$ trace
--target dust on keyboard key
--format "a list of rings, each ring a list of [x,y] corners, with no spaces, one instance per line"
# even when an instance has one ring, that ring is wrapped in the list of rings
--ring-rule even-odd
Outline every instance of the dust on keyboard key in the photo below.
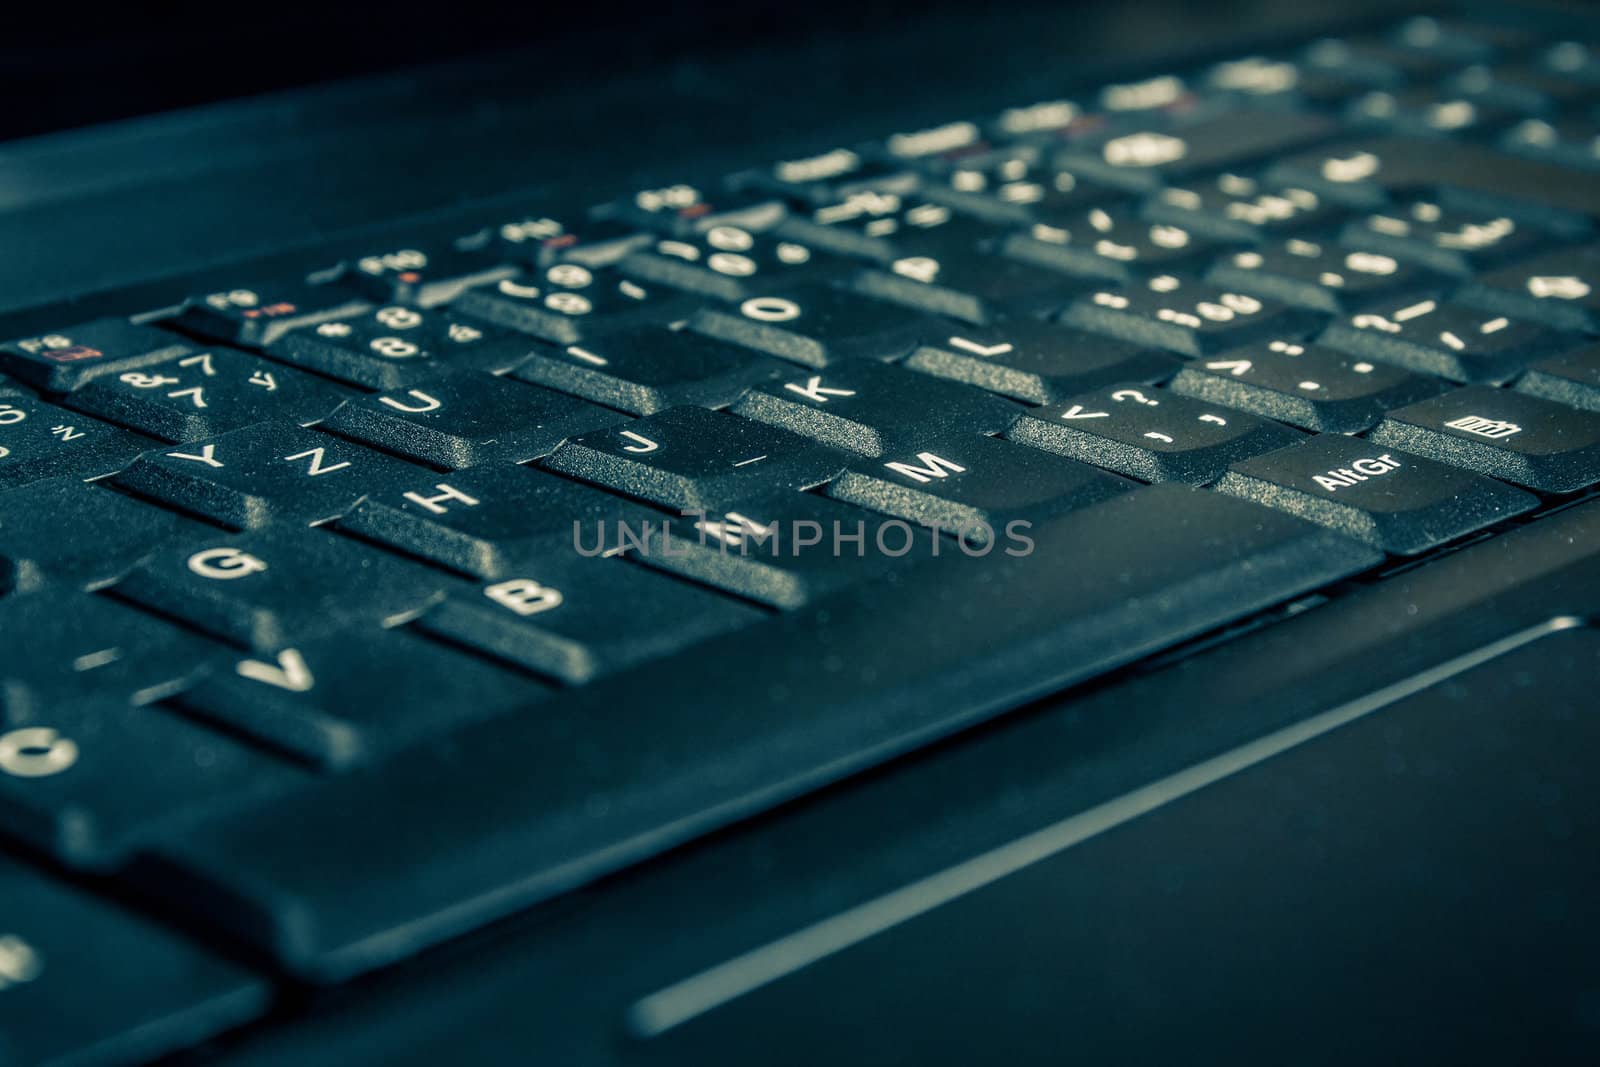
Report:
[[[848,455],[789,431],[734,415],[695,407],[680,407],[637,421],[622,429],[600,431],[572,439],[543,463],[550,469],[670,508],[715,508],[784,490],[811,488],[828,480],[846,465]]]
[[[661,518],[639,505],[581,483],[542,471],[509,463],[496,463],[448,474],[424,476],[369,496],[336,525],[365,539],[480,579],[500,579],[535,561],[547,561],[582,549],[586,554],[608,544],[606,531],[622,521],[638,526]]]
[[[1416,374],[1390,364],[1370,361],[1314,343],[1274,340],[1223,352],[1188,364],[1169,385],[1174,392],[1247,411],[1309,430],[1331,433],[1354,433],[1371,427],[1388,411],[1449,389],[1444,380]]]
[[[370,303],[334,285],[313,285],[295,278],[244,284],[197,298],[171,323],[178,328],[207,339],[262,349],[290,330],[361,313],[371,307]]]
[[[1264,338],[1299,338],[1312,329],[1318,320],[1311,313],[1284,305],[1270,298],[1260,298],[1190,279],[1184,280],[1172,275],[1160,275],[1145,283],[1114,289],[1100,289],[1079,297],[1061,318],[1065,324],[1084,330],[1105,334],[1132,343],[1166,349],[1187,356],[1199,356]]]
[[[277,419],[305,425],[319,420],[337,407],[348,393],[327,382],[234,349],[215,347],[93,381],[65,400],[71,407],[169,442],[191,441],[216,435],[254,423]]]
[[[460,582],[447,574],[326,531],[279,528],[236,537],[223,536],[156,553],[115,586],[118,596],[243,647],[271,652],[351,626],[394,626],[411,620]]]
[[[1502,383],[1516,376],[1529,363],[1575,345],[1578,339],[1527,322],[1430,297],[1418,300],[1392,301],[1371,306],[1370,310],[1334,321],[1319,337],[1319,342],[1369,360],[1389,362],[1416,371],[1464,382]]]
[[[133,461],[143,451],[157,442],[90,417],[17,393],[0,391],[0,489],[15,487],[46,478],[68,475],[86,480],[112,474]]]
[[[405,630],[368,627],[297,642],[269,653],[237,655],[172,701],[187,713],[320,768],[345,769],[478,720],[528,707],[549,694],[546,686]]]
[[[168,361],[191,350],[181,337],[151,327],[135,325],[122,318],[107,317],[38,336],[17,339],[0,345],[0,370],[35,388],[50,393],[68,393],[93,379],[139,369]]]
[[[148,452],[116,477],[117,486],[232,527],[249,530],[276,522],[315,524],[340,516],[367,494],[385,487],[400,478],[414,478],[419,470],[411,464],[328,435],[289,424],[267,422],[168,449]]]
[[[983,328],[962,327],[919,347],[903,364],[910,369],[975,386],[1028,403],[1048,403],[1112,383],[1132,381],[1154,383],[1166,380],[1180,367],[1179,361],[1164,352],[1085,332],[1032,317],[1010,318]]]
[[[892,455],[879,462],[857,462],[825,487],[830,497],[922,525],[942,528],[977,543],[991,543],[1013,523],[1091,505],[1133,487],[1132,483],[1096,468],[998,438],[971,435]]]
[[[823,285],[802,285],[775,295],[751,298],[729,310],[701,309],[689,321],[688,330],[795,363],[821,369],[850,358],[892,361],[910,352],[920,340],[944,329],[943,325],[898,306]]]
[[[679,292],[663,286],[644,286],[620,275],[613,269],[591,269],[576,263],[559,263],[541,270],[529,270],[491,285],[468,288],[450,305],[458,313],[560,344],[577,344],[606,330],[654,322],[666,323],[680,320],[692,310],[695,302]]]
[[[356,315],[338,318],[287,332],[267,347],[269,356],[351,384],[373,389],[397,389],[446,369],[478,370],[491,373],[502,372],[521,360],[531,347],[526,339],[484,323],[471,321],[437,310],[421,310],[400,305],[389,305]]]
[[[1600,412],[1600,344],[1591,346],[1534,364],[1515,384],[1516,391],[1555,401],[1572,407]]]
[[[15,691],[0,700],[0,828],[72,867],[103,870],[121,865],[140,843],[250,803],[262,802],[300,783],[303,777],[234,739],[198,725],[160,707],[135,707],[104,694],[63,691],[46,696]]]
[[[751,388],[732,408],[733,413],[786,429],[836,447],[872,457],[917,441],[1003,432],[1024,409],[1009,401],[972,387],[888,365],[861,361]]]
[[[575,560],[554,555],[544,561],[528,560],[517,573],[469,592],[459,592],[432,608],[416,624],[420,629],[569,685],[580,685],[635,665],[689,648],[763,619],[761,611],[682,582],[615,559]]]
[[[1180,481],[1201,485],[1217,479],[1231,462],[1293,443],[1301,437],[1298,432],[1253,415],[1218,408],[1190,398],[1151,388],[1127,386],[1102,390],[1022,416],[1005,435],[1013,440],[1150,482]]]
[[[570,436],[626,421],[625,416],[546,389],[478,372],[445,372],[406,388],[346,401],[319,426],[351,439],[443,469],[457,469],[494,461],[524,462],[544,456]]]
[[[1562,493],[1577,491],[1600,481],[1600,414],[1570,408],[1526,394],[1483,386],[1470,386],[1394,411],[1368,436],[1373,442],[1402,449],[1543,492]]]
[[[1402,556],[1420,553],[1537,507],[1538,498],[1492,479],[1342,434],[1326,434],[1234,464],[1217,484],[1217,490],[1276,507]]]
[[[750,387],[791,373],[792,366],[701,333],[657,327],[618,330],[586,344],[558,347],[539,346],[511,372],[511,376],[637,415],[653,414],[673,406],[691,404],[712,408],[728,406]]]

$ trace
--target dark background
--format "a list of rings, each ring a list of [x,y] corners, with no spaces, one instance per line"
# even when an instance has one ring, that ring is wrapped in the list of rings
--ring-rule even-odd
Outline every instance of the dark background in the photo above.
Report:
[[[555,80],[580,72],[591,78],[605,68],[632,68],[776,41],[800,41],[818,34],[889,29],[906,20],[924,21],[974,4],[942,0],[740,0],[734,3],[599,3],[582,0],[399,0],[393,2],[245,4],[176,0],[118,5],[82,5],[63,0],[33,0],[13,6],[0,21],[0,138],[13,138],[102,121],[493,51],[530,47]],[[1006,8],[1073,6],[1059,0],[1054,4],[1012,2]]]

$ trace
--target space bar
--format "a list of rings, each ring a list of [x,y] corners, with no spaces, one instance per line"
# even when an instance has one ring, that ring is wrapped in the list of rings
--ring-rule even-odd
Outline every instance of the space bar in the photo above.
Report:
[[[246,813],[157,846],[136,871],[152,887],[193,903],[301,977],[334,981],[386,963],[1013,707],[1373,565],[1375,552],[1326,530],[1241,500],[1188,488],[1162,485],[1033,527],[1031,554],[974,561],[956,555],[931,564],[897,587],[875,586],[672,659],[573,693],[571,699],[481,725],[435,746],[411,751],[381,766],[318,784],[268,809]]]

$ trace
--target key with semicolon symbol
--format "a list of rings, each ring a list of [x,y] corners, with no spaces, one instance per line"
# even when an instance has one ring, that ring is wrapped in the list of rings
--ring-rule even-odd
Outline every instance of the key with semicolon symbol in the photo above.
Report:
[[[89,416],[34,399],[19,392],[0,392],[0,490],[56,476],[70,476],[87,480],[111,474],[125,467],[146,449],[156,446],[157,442]]]
[[[320,379],[237,350],[213,347],[140,369],[98,378],[65,399],[69,406],[126,427],[173,443],[202,439],[272,418],[304,425],[316,422],[337,407],[349,393]]]
[[[328,531],[279,527],[241,536],[221,537],[154,553],[115,586],[118,597],[188,624],[238,646],[270,652],[349,626],[395,626],[410,621],[461,581],[420,563],[380,552]]]
[[[417,479],[420,467],[326,434],[283,423],[259,423],[212,438],[148,452],[116,477],[116,486],[232,527],[250,529],[281,521],[314,524],[340,516],[363,497],[401,478]]]
[[[1576,344],[1579,339],[1527,322],[1430,297],[1415,300],[1395,301],[1374,305],[1370,310],[1333,321],[1318,338],[1319,342],[1369,360],[1390,362],[1421,373],[1436,375],[1460,382],[1504,383],[1517,375],[1530,363]]]
[[[647,521],[660,525],[661,517],[643,506],[576,481],[533,468],[502,462],[439,475],[427,475],[369,496],[337,522],[337,528],[483,581],[502,578],[533,562],[548,562],[576,553],[597,552],[612,544],[612,533],[619,522],[642,528]]]
[[[1483,386],[1469,386],[1393,411],[1368,436],[1373,442],[1398,448],[1542,492],[1561,493],[1577,491],[1600,481],[1600,413],[1579,410],[1523,393]]]
[[[24,687],[11,689],[0,700],[0,831],[9,832],[73,868],[110,871],[124,863],[141,843],[249,803],[259,803],[301,783],[304,777],[231,737],[206,728],[158,706],[133,706],[102,693],[67,689],[36,696]]]
[[[543,563],[530,561],[514,574],[469,591],[458,592],[436,605],[415,624],[419,629],[569,685],[578,685],[718,637],[763,619],[763,612],[687,583],[617,559],[562,560],[554,558]]]
[[[495,461],[526,462],[546,455],[568,437],[626,421],[625,416],[544,388],[474,371],[444,372],[408,387],[352,399],[340,406],[318,428],[442,469],[453,470]]]
[[[1471,472],[1342,434],[1325,434],[1233,464],[1214,488],[1280,509],[1370,543],[1396,555],[1415,555],[1537,507],[1537,498],[1521,490]]]
[[[835,447],[870,456],[879,456],[915,441],[1000,433],[1025,409],[1013,402],[973,387],[889,365],[861,361],[751,388],[731,409],[735,414],[793,431]]]
[[[1001,538],[1012,520],[1025,521],[1088,506],[1131,488],[1135,484],[1096,468],[996,437],[968,435],[871,461],[858,461],[825,488],[832,498],[923,525],[936,526],[980,543]]]
[[[346,769],[477,720],[529,707],[549,694],[548,688],[518,673],[511,672],[401,628],[382,631],[371,627],[355,632],[313,638],[266,653],[242,655],[214,671],[171,701],[186,713],[240,734],[321,769]]]
[[[6,915],[0,922],[0,1058],[8,1064],[129,1063],[149,1061],[194,1046],[267,1012],[273,993],[267,980],[216,954],[199,943],[100,894],[88,892],[10,855],[0,858],[0,899],[6,900]]]
[[[731,404],[750,386],[789,374],[792,366],[698,332],[654,327],[618,330],[583,345],[538,347],[511,372],[511,376],[636,415],[651,415],[670,407],[688,404],[714,408]]]
[[[1297,431],[1251,414],[1220,408],[1170,392],[1131,385],[1099,390],[1022,416],[1005,435],[1012,440],[1066,456],[1148,482],[1180,481],[1199,485],[1214,481],[1232,462],[1291,444],[1303,436]]]
[[[1032,404],[1049,403],[1111,383],[1134,381],[1154,384],[1168,379],[1181,365],[1177,359],[1162,351],[1085,332],[1037,318],[1027,316],[1008,319],[983,328],[961,327],[921,345],[903,364],[910,369],[970,385]]]
[[[1314,343],[1276,340],[1243,347],[1189,362],[1168,385],[1172,391],[1249,412],[1305,429],[1327,433],[1354,433],[1372,427],[1387,411],[1447,390],[1451,385],[1441,379],[1416,374],[1392,364],[1369,361]]]
[[[1096,291],[1080,296],[1061,318],[1064,323],[1079,329],[1105,334],[1132,343],[1162,348],[1191,357],[1238,346],[1260,338],[1297,338],[1314,327],[1317,318],[1309,312],[1287,306],[1270,298],[1261,298],[1170,275],[1159,275],[1146,283]]]
[[[677,407],[616,429],[587,434],[569,441],[542,463],[549,469],[669,508],[715,508],[783,491],[811,488],[830,479],[847,464],[849,455],[790,431],[731,414],[697,407]]]
[[[48,393],[68,393],[97,378],[134,371],[186,354],[192,349],[182,337],[148,326],[136,325],[123,318],[106,317],[39,336],[15,339],[0,345],[0,370],[35,388]]]

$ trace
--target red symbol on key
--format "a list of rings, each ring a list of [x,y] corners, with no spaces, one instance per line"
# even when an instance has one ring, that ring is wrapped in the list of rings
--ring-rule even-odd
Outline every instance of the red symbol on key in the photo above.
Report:
[[[100,350],[84,345],[75,345],[57,349],[47,349],[39,353],[45,358],[58,363],[66,363],[103,358],[104,353]]]

